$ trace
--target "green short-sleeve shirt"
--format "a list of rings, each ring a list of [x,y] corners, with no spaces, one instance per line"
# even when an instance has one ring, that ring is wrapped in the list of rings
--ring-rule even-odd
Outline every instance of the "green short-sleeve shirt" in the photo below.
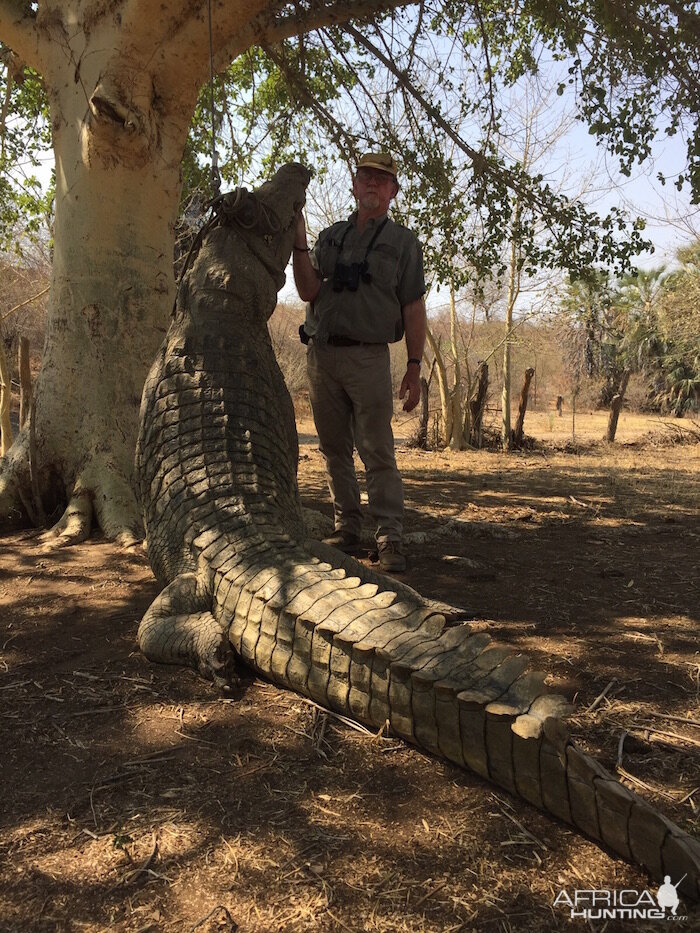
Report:
[[[403,335],[402,307],[422,297],[425,292],[422,249],[417,237],[405,227],[385,217],[369,220],[361,234],[356,227],[357,214],[353,213],[346,221],[341,221],[322,231],[310,254],[311,263],[323,279],[317,298],[307,306],[305,329],[308,335],[317,337],[340,336],[371,343],[397,342]],[[339,292],[333,291],[333,277],[336,264],[339,260],[346,265],[363,262],[369,244],[378,228],[384,224],[367,257],[371,281],[360,280],[356,292],[345,289]]]

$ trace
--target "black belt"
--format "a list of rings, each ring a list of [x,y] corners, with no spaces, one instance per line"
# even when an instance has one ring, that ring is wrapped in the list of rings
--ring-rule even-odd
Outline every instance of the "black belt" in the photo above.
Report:
[[[380,344],[374,342],[368,342],[356,340],[355,339],[343,336],[338,336],[330,335],[327,340],[328,345],[336,347],[365,346],[375,346]]]

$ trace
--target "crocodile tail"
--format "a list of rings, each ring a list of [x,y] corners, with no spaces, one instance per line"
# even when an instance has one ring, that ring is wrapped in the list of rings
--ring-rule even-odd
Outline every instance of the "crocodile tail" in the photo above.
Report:
[[[544,673],[531,671],[527,657],[492,643],[486,633],[472,633],[468,624],[450,625],[443,614],[408,593],[395,594],[364,580],[362,570],[355,578],[314,558],[294,561],[294,570],[269,562],[267,554],[255,560],[226,594],[232,618],[229,635],[236,652],[261,674],[336,711],[378,729],[388,722],[393,732],[411,743],[469,769],[570,824],[627,859],[645,866],[656,879],[669,873],[674,883],[686,875],[679,889],[688,897],[700,899],[700,844],[612,777],[610,773],[573,744],[561,719],[570,709],[563,697],[547,692]]]
[[[691,899],[700,901],[700,843],[623,785],[601,765],[573,743],[561,717],[570,711],[563,697],[545,692],[544,673],[526,670],[527,658],[486,642],[488,636],[468,634],[468,626],[462,626],[463,639],[455,655],[471,656],[470,642],[478,653],[465,669],[464,661],[450,662],[451,672],[429,663],[417,670],[403,660],[395,661],[379,648],[367,662],[371,669],[369,710],[376,673],[381,696],[388,695],[388,718],[394,731],[409,741],[469,769],[576,828],[629,861],[642,865],[658,880],[669,874],[674,883],[683,878],[678,890]]]

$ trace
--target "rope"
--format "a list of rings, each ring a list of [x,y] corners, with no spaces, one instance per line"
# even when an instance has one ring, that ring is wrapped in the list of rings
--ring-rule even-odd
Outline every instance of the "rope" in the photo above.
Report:
[[[263,236],[274,236],[280,232],[281,224],[273,209],[264,204],[253,194],[243,187],[239,187],[226,194],[219,194],[206,204],[205,209],[210,209],[210,215],[196,235],[188,252],[178,280],[176,294],[172,313],[175,314],[180,287],[206,236],[213,227],[235,225],[247,231],[255,230]]]
[[[214,86],[214,65],[213,42],[212,19],[212,0],[208,0],[208,21],[209,41],[210,63],[210,99],[211,121],[211,163],[210,176],[212,191],[214,198],[220,196],[221,186],[221,178],[218,166],[218,153],[216,147],[216,120]]]

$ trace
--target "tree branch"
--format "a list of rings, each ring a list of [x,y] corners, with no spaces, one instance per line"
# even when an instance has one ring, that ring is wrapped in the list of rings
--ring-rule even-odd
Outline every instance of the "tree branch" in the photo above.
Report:
[[[163,0],[164,12],[158,0],[130,0],[130,17],[126,26],[138,37],[139,46],[161,47],[163,86],[169,88],[171,95],[184,87],[196,92],[209,77],[209,27],[208,0],[201,0],[199,12],[193,13],[190,8],[186,13],[182,13],[182,4],[174,0]],[[230,0],[211,0],[214,62],[215,72],[222,71],[240,54],[254,44],[251,35],[258,37],[259,30],[252,30],[250,26],[265,17],[273,17],[285,0],[251,0],[245,4],[245,14],[241,9],[243,3]],[[145,34],[139,22],[143,15],[143,3],[154,9],[153,15],[158,25],[155,33]]]
[[[129,0],[91,0],[86,0],[81,5],[80,16],[84,29],[89,32],[95,24],[108,15],[114,15],[117,11],[119,7],[127,6],[128,11]],[[142,3],[142,8],[146,5]]]
[[[34,16],[26,12],[26,5],[19,0],[0,0],[0,39],[16,53],[23,62],[38,72],[42,72],[45,63],[43,58],[44,46],[44,41],[37,27],[36,20]]]
[[[289,67],[282,54],[270,47],[264,46],[265,52],[277,67],[284,78],[290,90],[296,97],[300,104],[310,109],[326,124],[330,136],[341,152],[345,149],[356,150],[356,137],[337,121],[331,112],[325,107],[309,92],[308,88],[298,74],[294,73]]]
[[[491,117],[486,143],[490,140],[491,131],[496,129],[497,125],[497,121],[495,109],[494,95],[493,74],[490,60],[489,49],[489,42],[484,23],[480,6],[478,2],[474,2],[473,7],[478,20],[486,63],[486,71],[489,87],[489,98]]]
[[[411,0],[330,0],[313,0],[305,7],[297,6],[294,13],[280,15],[281,10],[290,5],[284,0],[249,0],[245,4],[228,0],[212,0],[212,13],[214,48],[214,70],[221,72],[239,55],[251,46],[279,44],[282,40],[328,26],[342,26],[350,19],[363,21],[401,6],[410,5]],[[207,80],[209,73],[209,50],[207,0],[203,0],[198,13],[187,12],[178,19],[167,14],[176,6],[174,0],[163,0],[166,12],[165,27],[159,26],[156,34],[164,50],[164,85],[173,89],[199,87]],[[131,0],[134,18],[140,6],[139,0]],[[150,5],[161,7],[157,0],[142,0]],[[163,23],[163,14],[159,13],[158,23]],[[151,35],[150,44],[155,44]]]
[[[347,23],[345,30],[362,46],[379,60],[397,79],[400,85],[406,89],[412,97],[418,101],[425,111],[472,161],[478,167],[483,167],[488,160],[483,154],[467,144],[448,122],[441,115],[437,109],[412,83],[404,72],[375,45],[353,26]],[[498,174],[502,174],[501,169]]]
[[[231,43],[218,50],[216,63],[219,68],[223,68],[245,48],[259,44],[274,45],[288,38],[326,27],[342,27],[351,20],[362,22],[400,7],[413,5],[416,0],[336,0],[336,2],[327,2],[323,1],[311,4],[306,10],[298,9],[295,13],[282,17],[271,16],[267,11],[251,21],[233,37]]]

